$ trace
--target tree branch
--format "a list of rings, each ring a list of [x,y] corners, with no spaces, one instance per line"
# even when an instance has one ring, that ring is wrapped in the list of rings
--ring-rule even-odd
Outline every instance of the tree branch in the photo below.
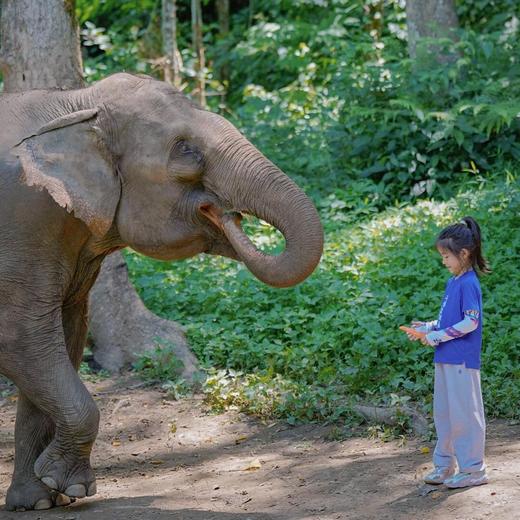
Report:
[[[381,407],[370,405],[355,405],[353,408],[354,411],[363,417],[368,421],[377,422],[393,426],[398,425],[398,415],[403,414],[409,417],[411,426],[414,433],[420,437],[429,433],[429,425],[427,419],[416,410],[409,406],[389,407]]]

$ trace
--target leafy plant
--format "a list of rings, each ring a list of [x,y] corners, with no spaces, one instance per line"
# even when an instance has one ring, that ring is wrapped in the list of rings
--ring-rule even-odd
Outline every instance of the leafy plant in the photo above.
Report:
[[[175,382],[169,388],[173,394],[181,389],[184,382],[179,379],[179,375],[182,371],[184,367],[183,362],[175,355],[173,346],[166,341],[160,338],[156,338],[154,348],[140,355],[133,365],[133,369],[138,372],[144,380],[151,382],[159,382],[166,381]]]

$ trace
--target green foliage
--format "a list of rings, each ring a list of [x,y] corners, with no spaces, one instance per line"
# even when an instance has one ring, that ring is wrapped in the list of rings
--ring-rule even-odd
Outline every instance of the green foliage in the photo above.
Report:
[[[136,25],[129,28],[128,32],[122,32],[113,27],[107,29],[97,26],[92,22],[86,21],[80,33],[84,52],[84,74],[87,82],[93,82],[115,72],[125,71],[151,74],[153,71],[151,65],[144,57],[140,51],[139,42],[145,31]]]
[[[83,381],[97,382],[104,379],[110,377],[110,373],[103,369],[97,370],[93,370],[86,361],[82,361],[80,365],[79,371],[78,371]]]
[[[520,123],[516,116],[520,111],[519,95],[520,91],[520,64],[515,57],[519,49],[517,39],[500,42],[497,35],[489,36],[465,33],[457,44],[446,43],[447,52],[460,57],[453,62],[441,64],[432,62],[428,68],[414,70],[409,60],[365,67],[358,74],[342,77],[344,97],[352,101],[340,118],[345,130],[336,137],[340,161],[349,165],[358,175],[382,182],[400,199],[410,189],[413,196],[430,195],[468,169],[488,171],[507,161],[520,160],[520,146],[517,139]]]
[[[133,369],[138,372],[144,380],[151,382],[179,382],[179,375],[182,371],[184,367],[183,362],[175,355],[173,346],[160,338],[156,338],[156,343],[154,348],[142,354],[133,365]]]
[[[504,27],[504,24],[511,21],[513,16],[520,17],[520,4],[515,0],[464,0],[457,3],[456,7],[461,25],[466,27],[475,29],[486,32],[500,30]]]
[[[428,410],[431,405],[432,379],[432,351],[408,340],[396,328],[415,319],[432,319],[436,316],[447,274],[436,257],[432,245],[439,228],[469,213],[475,216],[484,229],[485,247],[495,272],[483,279],[485,323],[483,362],[483,385],[488,415],[516,416],[520,401],[519,317],[520,293],[516,281],[519,275],[520,235],[519,231],[520,193],[518,184],[511,175],[506,182],[494,184],[486,178],[475,176],[469,179],[470,188],[447,202],[423,201],[413,205],[391,207],[376,215],[369,211],[350,218],[352,202],[339,191],[321,209],[326,224],[327,238],[324,257],[315,275],[293,289],[277,290],[261,285],[240,265],[221,258],[197,258],[173,264],[157,262],[132,253],[127,254],[131,275],[147,306],[162,316],[180,321],[186,329],[191,344],[204,365],[222,370],[211,375],[207,386],[208,400],[218,408],[233,405],[259,415],[284,417],[290,421],[348,418],[352,402],[361,399],[390,404],[392,394],[402,397],[410,396]],[[271,241],[269,228],[262,228],[266,243]]]
[[[463,29],[457,42],[444,41],[439,52],[454,57],[439,63],[434,55],[420,67],[414,67],[407,57],[404,3],[398,0],[384,1],[384,18],[378,17],[378,2],[351,0],[326,0],[270,1],[258,0],[252,14],[248,6],[233,6],[231,31],[226,38],[219,38],[214,2],[205,2],[204,11],[208,90],[217,96],[209,96],[211,108],[223,110],[265,154],[308,187],[323,191],[342,187],[353,179],[367,178],[375,191],[386,196],[377,206],[382,209],[387,201],[425,196],[450,196],[450,182],[466,171],[494,171],[520,158],[519,132],[520,88],[518,5],[512,0],[467,0],[456,5]],[[88,2],[81,0],[77,4],[83,39],[87,80],[94,80],[120,69],[161,75],[156,60],[162,55],[160,32],[160,1],[118,2],[111,0]],[[185,93],[194,87],[195,67],[192,49],[189,2],[178,2],[179,44],[184,59]],[[215,78],[215,71],[226,65],[231,75],[225,86]],[[225,88],[226,104],[221,103]]]
[[[188,382],[182,378],[178,378],[174,380],[167,379],[165,383],[160,386],[166,393],[167,398],[174,400],[178,400],[191,394],[192,390],[192,386]]]
[[[318,177],[321,185],[326,177],[328,186],[342,186],[351,178],[369,178],[377,185],[382,184],[390,199],[433,195],[449,196],[449,182],[467,170],[491,171],[504,163],[519,160],[520,104],[520,48],[517,37],[501,33],[481,34],[465,31],[457,43],[443,42],[445,52],[458,58],[442,64],[434,60],[419,70],[406,58],[404,46],[393,36],[386,36],[379,42],[358,38],[354,47],[347,38],[347,21],[342,22],[343,40],[326,31],[316,32],[312,38],[293,44],[302,36],[298,34],[292,43],[290,58],[274,60],[271,50],[264,51],[263,39],[272,34],[272,49],[280,51],[292,34],[273,24],[257,25],[256,32],[269,25],[274,31],[260,37],[253,32],[257,52],[252,54],[251,46],[237,46],[235,50],[235,70],[241,70],[241,63],[256,63],[252,70],[279,88],[267,91],[265,80],[247,86],[243,92],[243,100],[236,112],[236,121],[257,145],[287,171],[297,173],[312,181]],[[286,150],[299,150],[296,155]]]
[[[93,355],[91,350],[89,346],[84,349],[82,361],[79,368],[78,372],[83,380],[87,381],[96,382],[103,379],[110,377],[110,373],[106,370],[101,368],[98,365],[97,369],[92,368]],[[88,342],[90,345],[91,339],[90,337]]]

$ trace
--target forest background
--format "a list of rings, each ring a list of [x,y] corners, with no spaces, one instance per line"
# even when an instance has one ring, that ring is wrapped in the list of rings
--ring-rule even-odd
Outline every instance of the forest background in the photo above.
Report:
[[[165,54],[165,2],[158,0],[76,0],[76,13],[80,24],[85,77],[88,83],[122,70],[149,74],[175,83],[190,97],[229,118],[262,152],[298,182],[315,201],[325,226],[326,242],[323,260],[313,276],[297,288],[278,290],[261,285],[244,267],[226,259],[201,257],[171,264],[151,260],[129,251],[125,254],[132,278],[146,305],[159,315],[183,324],[191,346],[208,375],[204,388],[209,403],[217,410],[232,406],[263,417],[280,417],[290,421],[356,421],[352,409],[360,402],[399,406],[413,403],[423,413],[430,414],[432,398],[432,351],[408,340],[396,327],[416,319],[435,319],[447,276],[432,245],[440,228],[470,213],[480,222],[493,274],[482,279],[485,317],[482,379],[487,415],[520,418],[520,235],[519,231],[520,99],[519,6],[515,0],[466,0],[455,3],[458,21],[457,35],[430,43],[410,59],[405,3],[401,0],[319,0],[231,1],[225,19],[220,1],[203,1],[194,24],[192,2],[176,1],[177,71]],[[157,337],[155,349],[134,365],[148,381],[161,382],[172,397],[182,395],[188,386],[174,375],[179,369],[172,347]],[[246,227],[259,247],[272,251],[283,247],[283,238],[263,222],[248,221]],[[399,428],[409,427],[404,415]]]

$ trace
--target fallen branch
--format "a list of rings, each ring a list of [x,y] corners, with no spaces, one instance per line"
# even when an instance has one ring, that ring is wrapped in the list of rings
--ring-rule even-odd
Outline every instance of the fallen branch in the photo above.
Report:
[[[393,426],[398,425],[399,415],[405,415],[409,417],[411,426],[413,431],[416,435],[422,436],[429,433],[429,424],[426,418],[413,408],[409,406],[389,407],[381,407],[370,405],[354,405],[353,410],[368,421],[381,423]]]

